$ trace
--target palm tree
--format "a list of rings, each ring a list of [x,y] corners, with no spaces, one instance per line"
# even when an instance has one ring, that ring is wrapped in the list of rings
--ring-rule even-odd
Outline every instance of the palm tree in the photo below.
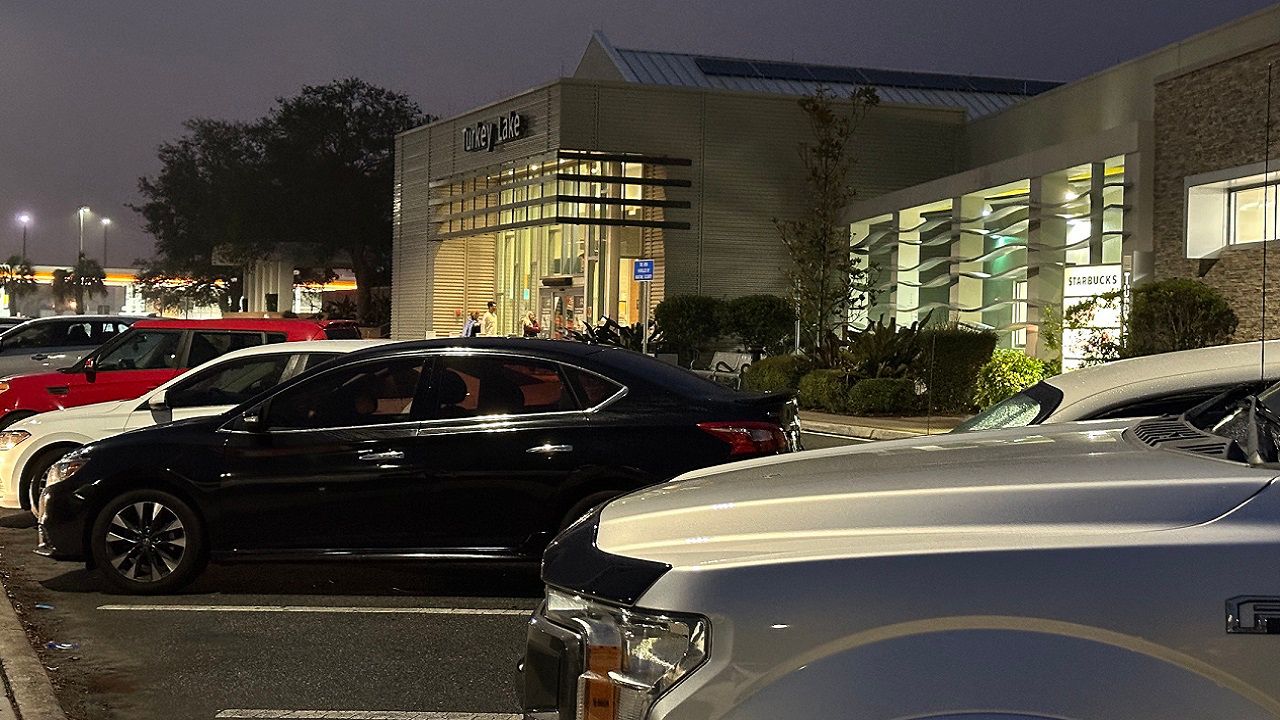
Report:
[[[34,292],[37,288],[33,270],[28,259],[19,255],[13,255],[4,263],[0,265],[0,290],[4,291],[10,299],[10,315],[17,315],[17,300],[23,296]]]
[[[65,303],[69,300],[74,300],[76,314],[84,314],[86,296],[106,295],[105,272],[98,262],[81,254],[73,267],[69,269],[58,269],[53,272],[52,291],[56,300],[60,303]]]

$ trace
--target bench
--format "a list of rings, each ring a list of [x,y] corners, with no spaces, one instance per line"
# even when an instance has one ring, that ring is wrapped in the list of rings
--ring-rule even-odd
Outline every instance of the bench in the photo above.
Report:
[[[741,388],[742,373],[752,362],[752,354],[748,352],[715,352],[707,370],[693,370],[696,374],[714,381],[731,385],[736,388]]]

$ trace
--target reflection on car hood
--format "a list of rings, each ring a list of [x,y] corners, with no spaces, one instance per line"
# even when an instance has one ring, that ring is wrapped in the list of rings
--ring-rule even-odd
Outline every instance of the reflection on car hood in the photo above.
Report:
[[[45,433],[54,429],[68,429],[91,420],[118,417],[120,426],[123,426],[129,414],[144,401],[137,398],[123,401],[111,401],[40,413],[13,425],[17,429],[24,429],[34,433],[36,427]]]
[[[1230,511],[1266,485],[1274,473],[1238,464],[1150,448],[1123,433],[1126,421],[1065,424],[884,442],[745,462],[700,471],[614,501],[602,513],[597,545],[605,552],[663,562],[676,566],[775,561],[818,556],[937,551],[1026,542],[1034,536],[1080,537],[1163,530],[1205,522]]]

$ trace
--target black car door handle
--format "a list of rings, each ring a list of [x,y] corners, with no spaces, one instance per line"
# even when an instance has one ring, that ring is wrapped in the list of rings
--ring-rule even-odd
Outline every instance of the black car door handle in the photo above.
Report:
[[[551,454],[573,452],[573,445],[561,445],[543,444],[526,449],[526,453],[539,454]]]
[[[401,460],[405,459],[405,453],[401,451],[391,450],[392,451],[374,452],[369,452],[361,453],[358,457],[361,461],[379,462]]]

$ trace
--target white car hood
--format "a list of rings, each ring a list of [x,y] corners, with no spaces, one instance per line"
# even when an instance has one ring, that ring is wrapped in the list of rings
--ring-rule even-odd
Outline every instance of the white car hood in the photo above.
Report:
[[[134,398],[122,401],[111,401],[40,413],[14,425],[18,429],[40,428],[42,432],[49,432],[65,430],[73,430],[79,427],[88,427],[87,423],[94,422],[95,426],[101,425],[103,421],[115,421],[113,425],[123,429],[129,415],[144,402],[141,398]]]
[[[872,555],[1013,546],[1047,536],[1070,539],[1150,532],[1202,523],[1231,511],[1267,485],[1274,473],[1236,463],[1151,448],[1121,433],[1129,422],[1067,424],[876,443],[745,462],[699,471],[611,502],[601,515],[596,545],[605,552],[666,563],[675,567],[783,561],[824,556]]]

